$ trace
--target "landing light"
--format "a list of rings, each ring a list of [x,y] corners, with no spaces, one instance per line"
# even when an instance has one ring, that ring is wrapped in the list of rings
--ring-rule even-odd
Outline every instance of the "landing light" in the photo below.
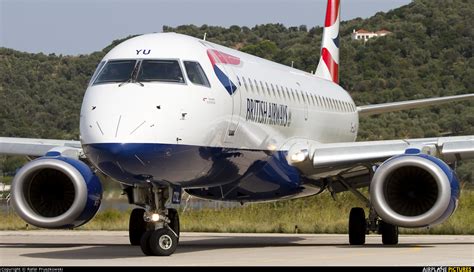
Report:
[[[160,219],[160,215],[156,213],[153,213],[151,216],[151,221],[156,222],[158,222]]]
[[[306,151],[300,151],[296,153],[291,155],[291,161],[294,162],[303,162],[306,158],[308,154],[308,152]]]
[[[275,151],[277,149],[276,145],[272,144],[269,144],[268,146],[268,150],[273,151]]]

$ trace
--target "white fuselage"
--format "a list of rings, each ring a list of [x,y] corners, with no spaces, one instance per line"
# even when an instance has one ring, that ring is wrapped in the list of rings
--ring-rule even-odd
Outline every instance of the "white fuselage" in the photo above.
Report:
[[[219,199],[237,200],[241,195],[245,195],[249,201],[270,199],[282,196],[299,194],[302,182],[296,169],[288,165],[285,159],[287,152],[294,142],[309,141],[313,144],[355,141],[357,135],[358,115],[353,101],[348,93],[338,85],[330,81],[321,79],[311,74],[208,42],[187,36],[173,33],[162,33],[139,36],[126,41],[114,48],[104,57],[103,62],[139,60],[143,63],[153,61],[178,62],[184,78],[179,82],[166,82],[156,81],[96,84],[101,64],[93,77],[85,95],[81,110],[80,127],[82,145],[91,162],[109,176],[123,183],[132,184],[151,180],[170,183],[187,188],[208,188],[222,193]],[[209,87],[193,83],[184,65],[190,61],[199,63],[209,82]],[[240,187],[243,193],[230,197],[221,192],[225,191],[234,192]]]
[[[80,130],[82,144],[99,143],[159,143],[254,149],[267,149],[269,143],[272,150],[281,148],[290,139],[295,138],[312,140],[321,143],[343,142],[354,141],[357,135],[358,117],[354,103],[349,94],[336,83],[320,79],[311,74],[208,42],[182,35],[171,33],[162,33],[139,36],[124,42],[113,49],[104,57],[103,61],[118,59],[160,59],[191,60],[199,62],[208,77],[211,87],[206,87],[194,84],[186,77],[184,84],[156,82],[146,82],[143,87],[134,83],[125,84],[119,88],[117,83],[90,85],[86,92],[82,106]],[[233,95],[229,94],[216,76],[206,50],[214,49],[241,59],[240,65],[217,64],[238,88]],[[270,118],[264,118],[262,112],[255,108],[251,113],[249,107],[257,107],[256,100],[285,106],[292,119],[283,124],[271,123]],[[144,56],[143,51],[150,52]]]

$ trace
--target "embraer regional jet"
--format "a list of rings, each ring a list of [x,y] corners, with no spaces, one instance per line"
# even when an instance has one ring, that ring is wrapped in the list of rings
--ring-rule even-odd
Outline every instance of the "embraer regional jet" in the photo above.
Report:
[[[91,79],[83,100],[80,116],[80,141],[0,138],[0,153],[35,157],[18,171],[12,183],[12,203],[19,216],[32,225],[45,228],[73,228],[86,223],[95,215],[101,203],[102,190],[99,176],[104,175],[120,183],[130,203],[141,207],[133,210],[130,217],[129,237],[131,245],[140,245],[145,255],[171,255],[179,243],[180,227],[177,209],[183,191],[199,198],[221,201],[252,202],[281,200],[316,195],[328,189],[333,194],[350,190],[370,208],[367,216],[362,208],[352,208],[349,218],[349,244],[364,245],[367,232],[381,233],[383,244],[398,244],[398,227],[411,228],[433,226],[446,220],[456,210],[460,189],[454,170],[457,161],[474,157],[474,136],[466,136],[368,142],[355,142],[359,126],[359,117],[474,98],[472,94],[363,106],[356,106],[349,93],[339,86],[339,40],[340,0],[328,0],[320,61],[315,74],[304,72],[200,39],[173,33],[148,34],[129,39],[112,49],[99,64]],[[369,186],[369,198],[357,190]]]

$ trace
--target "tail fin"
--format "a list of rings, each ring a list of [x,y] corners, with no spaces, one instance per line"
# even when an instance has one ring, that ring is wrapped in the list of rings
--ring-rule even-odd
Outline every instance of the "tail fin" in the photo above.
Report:
[[[325,23],[322,42],[321,52],[321,56],[316,72],[316,76],[325,79],[330,80],[338,84],[339,82],[339,37],[340,15],[340,0],[328,0]]]

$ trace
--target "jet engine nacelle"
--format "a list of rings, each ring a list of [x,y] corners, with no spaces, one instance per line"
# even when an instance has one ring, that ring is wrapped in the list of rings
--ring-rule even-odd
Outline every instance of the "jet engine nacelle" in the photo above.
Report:
[[[393,157],[384,162],[376,171],[372,180],[370,188],[370,197],[376,212],[384,221],[397,226],[415,228],[435,225],[444,221],[453,213],[457,206],[460,189],[458,180],[455,173],[448,165],[438,158],[424,154],[420,154],[418,150],[410,149],[403,155]]]
[[[12,182],[12,203],[16,211],[21,218],[32,225],[45,228],[70,228],[77,227],[89,221],[95,215],[99,208],[101,202],[102,192],[102,187],[99,179],[86,164],[78,160],[54,155],[59,155],[59,153],[39,158],[28,163],[21,168],[15,176]]]

